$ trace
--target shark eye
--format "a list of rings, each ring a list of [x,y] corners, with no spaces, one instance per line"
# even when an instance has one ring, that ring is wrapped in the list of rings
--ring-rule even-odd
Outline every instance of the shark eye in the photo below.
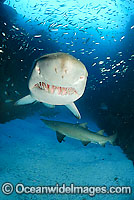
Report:
[[[38,74],[42,73],[40,71],[40,69],[37,65],[35,69]]]
[[[55,68],[55,72],[57,73],[57,68]]]
[[[84,80],[84,76],[80,76],[81,81],[83,78]]]

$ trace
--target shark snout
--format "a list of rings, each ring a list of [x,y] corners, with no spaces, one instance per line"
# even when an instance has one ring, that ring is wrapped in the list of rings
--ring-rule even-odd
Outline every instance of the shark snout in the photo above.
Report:
[[[41,121],[45,123],[45,124],[49,126],[50,122],[47,120],[41,119]]]

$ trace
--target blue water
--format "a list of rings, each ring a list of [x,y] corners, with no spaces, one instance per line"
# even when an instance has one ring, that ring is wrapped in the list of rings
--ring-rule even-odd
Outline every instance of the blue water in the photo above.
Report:
[[[129,186],[134,187],[134,168],[132,160],[134,160],[133,140],[134,100],[134,33],[134,1],[112,0],[108,1],[70,0],[39,1],[27,0],[6,0],[4,4],[0,4],[0,31],[1,35],[0,40],[0,89],[1,93],[0,98],[0,134],[1,138],[0,143],[0,181],[1,187],[4,182],[11,182],[14,186],[19,183],[31,186],[45,186],[65,183],[68,185],[72,184],[84,186]],[[85,66],[89,74],[86,87],[84,94],[76,103],[82,117],[81,121],[77,119],[63,106],[58,106],[54,109],[50,109],[45,107],[40,103],[18,107],[14,107],[14,102],[26,95],[29,94],[28,81],[32,66],[34,60],[42,55],[57,52],[63,52],[68,53],[81,60]],[[115,131],[119,134],[115,147],[107,143],[104,148],[97,144],[88,144],[86,147],[82,146],[81,142],[67,137],[65,142],[59,143],[57,141],[55,132],[45,126],[41,120],[41,118],[52,120],[63,121],[71,123],[80,123],[87,122],[90,130],[97,131],[101,129],[105,129],[105,134],[110,135]],[[90,195],[56,195],[16,194],[15,191],[9,196],[5,195],[0,191],[0,200],[9,199],[49,199],[53,200],[58,199],[91,199]],[[122,194],[118,195],[102,194],[95,195],[92,199],[101,200],[132,200],[134,196],[133,190],[131,194]]]

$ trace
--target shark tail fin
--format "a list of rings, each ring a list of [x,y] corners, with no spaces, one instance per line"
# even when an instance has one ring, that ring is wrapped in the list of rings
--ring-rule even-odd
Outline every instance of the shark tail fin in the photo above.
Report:
[[[20,99],[16,102],[15,101],[15,105],[21,105],[30,104],[36,101],[31,95],[28,95]]]
[[[109,140],[108,140],[113,146],[117,137],[117,133],[116,133],[114,134],[110,136],[109,135]]]

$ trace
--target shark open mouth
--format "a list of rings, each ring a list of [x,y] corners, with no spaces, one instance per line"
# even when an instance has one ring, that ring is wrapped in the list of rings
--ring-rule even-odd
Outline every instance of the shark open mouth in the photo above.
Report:
[[[61,87],[53,85],[50,85],[44,82],[40,82],[34,85],[34,87],[36,87],[42,90],[44,90],[49,93],[52,94],[54,94],[56,91],[58,95],[70,95],[77,94],[78,96],[78,94],[74,88],[70,87]]]

